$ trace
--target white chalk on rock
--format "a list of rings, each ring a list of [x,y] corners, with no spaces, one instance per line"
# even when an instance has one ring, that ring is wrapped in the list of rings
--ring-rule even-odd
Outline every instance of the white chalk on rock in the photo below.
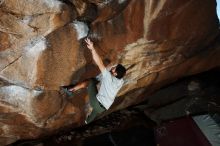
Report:
[[[74,21],[73,24],[74,29],[77,31],[77,39],[79,40],[87,36],[88,34],[89,29],[86,23],[79,21]]]

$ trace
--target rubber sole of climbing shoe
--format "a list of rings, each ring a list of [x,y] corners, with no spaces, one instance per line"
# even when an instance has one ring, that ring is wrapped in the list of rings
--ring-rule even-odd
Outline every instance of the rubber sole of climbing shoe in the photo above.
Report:
[[[75,96],[73,95],[75,94],[67,89],[69,88],[61,87],[61,90],[65,91],[63,92],[67,94],[67,96],[71,97]]]

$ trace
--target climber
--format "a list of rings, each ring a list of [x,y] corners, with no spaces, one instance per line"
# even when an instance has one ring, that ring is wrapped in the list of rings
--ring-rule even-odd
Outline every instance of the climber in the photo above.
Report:
[[[89,100],[92,110],[90,114],[87,117],[85,121],[86,124],[92,122],[98,114],[99,114],[109,109],[111,105],[112,105],[117,94],[124,82],[123,78],[126,73],[126,71],[125,67],[120,64],[114,66],[109,69],[106,68],[101,58],[96,51],[91,40],[87,38],[85,41],[88,49],[91,51],[93,60],[97,65],[101,72],[96,78],[93,78],[82,82],[77,84],[74,86],[69,88],[65,88],[68,94],[69,92],[73,93],[78,90],[84,88],[88,88]],[[98,91],[96,86],[98,82],[100,82],[100,87]]]

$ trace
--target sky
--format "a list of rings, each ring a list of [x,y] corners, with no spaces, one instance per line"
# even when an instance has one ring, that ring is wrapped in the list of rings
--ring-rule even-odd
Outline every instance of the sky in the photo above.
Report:
[[[220,18],[220,0],[216,0],[217,2],[217,13],[219,20]]]

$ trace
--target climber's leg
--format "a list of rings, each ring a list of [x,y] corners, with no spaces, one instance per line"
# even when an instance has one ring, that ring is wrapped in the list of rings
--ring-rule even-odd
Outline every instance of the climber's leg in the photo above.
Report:
[[[89,99],[90,105],[91,105],[93,109],[91,113],[87,118],[85,121],[87,123],[89,123],[93,121],[96,117],[96,116],[106,110],[102,107],[101,107],[99,102],[96,97],[97,93],[98,93],[96,85],[97,83],[96,79],[92,78],[89,82],[88,89]]]

